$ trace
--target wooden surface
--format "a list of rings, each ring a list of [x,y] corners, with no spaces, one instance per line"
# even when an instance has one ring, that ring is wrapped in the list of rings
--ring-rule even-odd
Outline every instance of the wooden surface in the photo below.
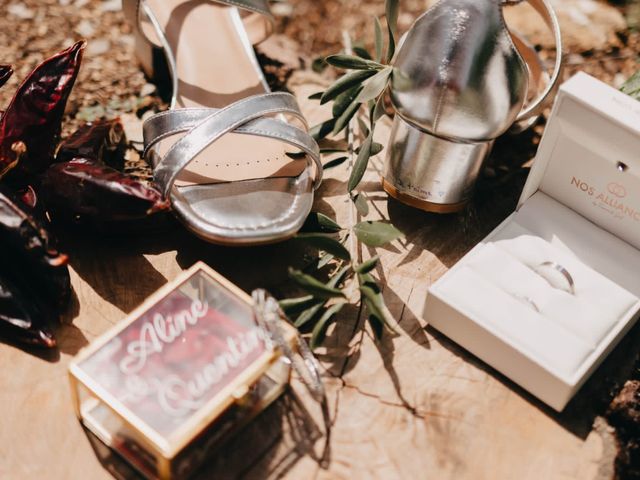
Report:
[[[375,273],[384,283],[384,296],[402,334],[385,338],[381,344],[374,342],[368,329],[362,329],[364,313],[346,308],[319,353],[324,368],[333,423],[328,466],[320,469],[317,460],[324,442],[316,405],[290,392],[229,446],[202,477],[228,478],[241,475],[251,478],[286,478],[465,479],[602,479],[612,477],[615,448],[608,426],[595,414],[605,406],[611,379],[628,373],[632,345],[638,345],[639,331],[635,329],[561,416],[555,413],[426,325],[421,314],[427,288],[513,209],[523,179],[517,176],[505,186],[482,190],[471,209],[464,214],[444,217],[425,214],[390,201],[380,189],[377,170],[382,160],[376,158],[362,186],[372,204],[370,219],[388,218],[405,233],[407,238],[379,251],[382,266]],[[76,352],[122,318],[168,280],[200,258],[246,290],[261,286],[277,289],[286,278],[286,265],[301,252],[293,243],[249,249],[231,249],[204,244],[177,227],[172,231],[137,239],[67,236],[65,244],[71,255],[72,282],[76,294],[69,321],[59,332],[60,353],[45,359],[4,344],[0,345],[0,479],[91,479],[112,478],[106,469],[111,463],[99,445],[94,447],[73,414],[67,375],[67,364]],[[343,226],[350,223],[350,207],[344,196],[347,167],[332,170],[318,194],[317,209],[336,216]],[[301,99],[323,88],[311,74],[298,73],[289,84]],[[305,101],[305,108],[311,124],[326,118],[326,112]],[[359,254],[365,259],[375,253],[366,249]],[[385,126],[377,131],[382,137],[389,132]]]

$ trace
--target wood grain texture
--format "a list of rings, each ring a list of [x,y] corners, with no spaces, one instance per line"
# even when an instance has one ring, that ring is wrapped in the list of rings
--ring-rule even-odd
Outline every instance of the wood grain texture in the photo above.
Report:
[[[607,398],[608,379],[631,369],[629,351],[640,338],[639,329],[635,329],[561,416],[555,413],[426,325],[421,313],[427,288],[513,209],[524,178],[517,177],[505,185],[480,191],[472,207],[464,214],[444,217],[419,212],[389,200],[379,186],[380,157],[374,160],[361,189],[373,203],[369,219],[388,218],[406,234],[406,238],[376,252],[382,259],[375,273],[384,286],[384,296],[401,333],[376,344],[363,324],[366,313],[345,308],[319,354],[323,364],[333,422],[328,467],[320,468],[317,461],[323,446],[323,426],[316,406],[306,398],[299,385],[251,424],[208,467],[200,478],[246,478],[391,479],[603,479],[611,476],[615,451],[607,425],[595,416],[601,404],[593,399]],[[73,414],[66,369],[73,355],[142,302],[146,297],[197,260],[203,260],[246,290],[261,286],[279,289],[286,278],[286,264],[301,257],[299,247],[292,242],[250,249],[232,249],[208,245],[190,236],[177,225],[169,231],[139,239],[69,234],[63,239],[71,255],[74,302],[67,323],[59,331],[60,354],[45,359],[5,344],[0,345],[0,406],[0,479],[96,479],[112,477],[98,457],[106,452],[94,447]],[[349,224],[352,213],[344,194],[348,174],[347,165],[329,172],[315,204],[320,211],[336,216],[341,225]],[[326,86],[323,80],[311,73],[297,72],[289,81],[312,125],[328,117],[326,109],[303,99]],[[386,141],[388,124],[377,129],[381,140]],[[364,260],[375,253],[366,248],[359,253]]]

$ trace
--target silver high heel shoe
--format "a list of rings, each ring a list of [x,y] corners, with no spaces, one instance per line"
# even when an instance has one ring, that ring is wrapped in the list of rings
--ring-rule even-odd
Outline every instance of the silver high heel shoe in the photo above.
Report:
[[[391,99],[396,112],[383,177],[383,187],[392,196],[404,203],[430,212],[447,213],[462,210],[469,199],[482,165],[491,150],[494,140],[512,128],[523,129],[532,125],[554,96],[562,71],[562,43],[559,23],[547,0],[527,0],[543,18],[554,35],[558,54],[551,77],[545,74],[535,51],[522,39],[508,30],[505,24],[502,10],[505,5],[519,3],[523,0],[441,0],[416,21],[405,37],[395,60],[391,88]]]

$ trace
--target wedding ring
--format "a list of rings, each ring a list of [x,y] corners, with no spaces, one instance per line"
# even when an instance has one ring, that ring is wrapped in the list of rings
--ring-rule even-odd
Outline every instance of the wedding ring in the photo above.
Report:
[[[513,297],[518,300],[522,303],[526,304],[529,306],[538,313],[540,313],[540,309],[537,305],[530,297],[517,294],[512,294]]]
[[[575,283],[569,271],[561,265],[555,262],[548,261],[542,263],[535,268],[534,271],[548,282],[552,287],[560,289],[575,296]],[[560,273],[566,281],[568,288],[561,288],[556,285],[553,280],[548,274],[542,273],[549,270]]]

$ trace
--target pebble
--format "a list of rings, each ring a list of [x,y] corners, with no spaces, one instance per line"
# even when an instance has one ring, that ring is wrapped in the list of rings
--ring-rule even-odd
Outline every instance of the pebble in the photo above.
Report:
[[[86,20],[82,20],[75,28],[76,32],[83,37],[87,38],[92,37],[95,33],[96,29],[90,21]]]
[[[152,95],[155,93],[157,89],[156,86],[150,83],[146,83],[142,88],[140,92],[140,97],[144,97]]]
[[[7,10],[9,14],[17,17],[24,20],[29,19],[34,19],[35,15],[34,11],[27,8],[24,4],[20,3],[15,3],[10,5],[9,5]]]
[[[89,42],[87,46],[86,51],[87,56],[98,56],[102,55],[106,53],[110,50],[111,46],[111,42],[106,39],[102,38],[100,39],[96,39]]]
[[[122,8],[122,0],[104,0],[100,6],[100,10],[104,12],[113,12],[120,11]]]

